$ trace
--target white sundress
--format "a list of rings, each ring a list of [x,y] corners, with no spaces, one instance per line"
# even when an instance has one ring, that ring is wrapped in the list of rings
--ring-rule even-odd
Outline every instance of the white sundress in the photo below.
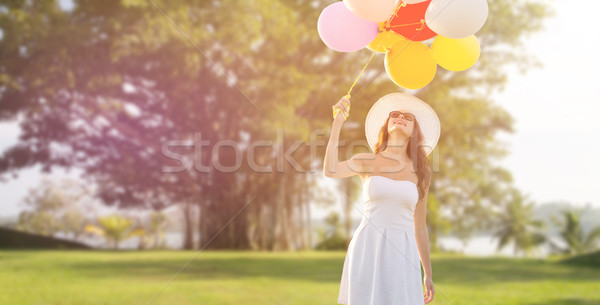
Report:
[[[365,206],[361,223],[355,231],[349,245],[343,267],[338,299],[338,304],[355,305],[424,305],[424,300],[420,259],[415,236],[414,221],[414,213],[418,199],[417,185],[411,181],[391,179],[383,176],[370,176],[363,182],[363,191],[366,197]]]

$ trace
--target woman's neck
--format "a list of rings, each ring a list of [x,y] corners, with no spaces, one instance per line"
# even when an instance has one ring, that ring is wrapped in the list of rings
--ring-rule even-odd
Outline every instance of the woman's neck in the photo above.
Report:
[[[391,134],[388,139],[388,141],[384,152],[386,152],[393,157],[397,159],[408,159],[407,147],[408,142],[408,138],[400,138],[394,135],[396,134]]]

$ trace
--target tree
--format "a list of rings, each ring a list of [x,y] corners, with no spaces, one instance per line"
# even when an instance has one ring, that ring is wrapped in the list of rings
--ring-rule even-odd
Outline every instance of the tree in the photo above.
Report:
[[[342,224],[340,220],[339,214],[335,212],[331,212],[325,219],[326,227],[318,230],[320,241],[315,247],[315,249],[320,250],[343,250],[347,249],[346,241],[342,232]]]
[[[285,181],[303,192],[311,192],[314,179],[307,175],[286,174],[287,179],[278,180],[245,166],[233,173],[217,170],[214,165],[215,158],[222,164],[235,164],[236,155],[224,149],[214,150],[219,140],[242,142],[246,133],[249,142],[275,138],[278,130],[286,129],[290,137],[309,134],[307,120],[298,120],[294,113],[307,98],[312,87],[281,90],[315,78],[324,70],[332,71],[339,62],[308,65],[320,53],[327,53],[310,30],[314,24],[303,24],[299,11],[314,12],[305,10],[312,4],[300,2],[294,9],[281,2],[265,1],[245,3],[229,0],[213,2],[199,1],[78,1],[73,11],[61,12],[54,1],[33,2],[15,1],[5,5],[10,13],[0,15],[4,37],[0,42],[0,68],[3,72],[0,120],[13,120],[23,115],[21,142],[6,150],[0,160],[0,172],[16,174],[20,169],[41,163],[47,173],[54,167],[81,168],[90,182],[99,186],[97,194],[108,206],[160,209],[172,204],[194,204],[201,210],[197,229],[201,242],[215,248],[248,248],[249,244],[247,233],[248,220],[274,208],[279,212],[270,215],[279,228],[274,242],[288,249],[291,230],[298,230],[285,226],[297,217],[296,209],[305,210],[306,202],[298,202],[300,197],[282,192],[276,197],[263,192],[279,190],[274,182]],[[175,141],[193,143],[197,134],[210,144],[197,152],[189,145],[166,148],[184,157],[177,159],[165,155],[165,146]],[[279,163],[271,151],[262,151],[256,155],[264,164],[274,166]],[[249,209],[220,231],[247,203],[255,200],[256,209]],[[185,160],[194,160],[192,165],[173,172],[164,171],[164,167],[180,167]],[[184,248],[192,248],[193,231],[187,228]],[[292,52],[299,46],[312,48],[311,55]],[[271,228],[269,222],[261,222],[265,233]],[[291,22],[297,25],[285,31],[280,30]],[[214,4],[229,9],[214,11]],[[290,148],[291,141],[286,141],[280,148]],[[318,85],[334,84],[334,78]],[[280,42],[278,48],[272,48],[272,41]],[[232,18],[240,20],[235,27],[231,22]],[[197,171],[200,166],[207,166],[207,171]],[[259,71],[271,80],[259,77]],[[299,70],[310,66],[312,71]]]
[[[168,220],[166,216],[163,212],[157,211],[153,211],[149,216],[149,220],[147,226],[146,232],[148,236],[151,236],[152,245],[154,249],[160,249],[166,247],[165,240],[165,227]]]
[[[79,240],[80,236],[84,233],[84,229],[85,223],[87,218],[81,210],[73,208],[68,210],[63,214],[62,221],[62,229],[66,234],[70,234],[71,238],[75,240]]]
[[[140,228],[136,228],[134,222],[130,219],[117,214],[114,215],[98,217],[98,225],[89,224],[85,226],[85,231],[89,233],[104,237],[108,243],[112,243],[114,248],[118,249],[121,241],[137,236],[144,236],[144,230]]]
[[[12,1],[3,5],[0,22],[4,35],[0,42],[0,120],[13,121],[21,117],[22,138],[0,156],[0,173],[17,174],[21,169],[40,164],[46,173],[57,167],[82,169],[89,182],[99,186],[97,195],[108,206],[159,210],[173,204],[188,204],[198,207],[198,222],[186,217],[186,248],[192,248],[193,232],[199,233],[200,247],[250,249],[254,244],[264,249],[294,249],[305,245],[308,205],[319,187],[310,168],[320,168],[303,147],[295,155],[302,170],[280,164],[278,150],[294,149],[294,141],[308,142],[313,131],[331,126],[330,104],[340,99],[368,57],[367,51],[344,54],[327,49],[315,33],[315,23],[326,2],[264,0],[245,2],[231,0],[101,1],[79,0],[71,12],[61,11],[55,1]],[[488,162],[500,152],[493,138],[495,132],[511,130],[512,118],[499,107],[492,105],[487,97],[470,93],[500,88],[506,79],[501,69],[509,62],[526,68],[527,59],[517,48],[521,37],[538,29],[548,6],[531,1],[499,0],[490,5],[491,17],[478,36],[484,49],[478,65],[466,72],[454,73],[439,70],[435,81],[416,94],[436,108],[445,130],[438,146],[441,164],[430,189],[440,203],[438,207],[455,215],[466,205],[468,219],[446,219],[458,230],[469,231],[487,221],[488,209],[502,200],[501,184],[509,182],[502,171]],[[352,95],[355,100],[351,121],[364,117],[370,105],[385,92],[399,91],[386,77],[366,78],[384,70],[381,56],[367,70]],[[272,172],[261,172],[244,162],[234,173],[219,169],[214,160],[223,165],[237,164],[238,154],[217,144],[224,140],[240,143],[239,152],[248,157],[248,144],[264,140],[278,142],[269,149],[257,149],[254,156],[258,164],[273,168]],[[361,119],[358,128],[344,130],[348,140],[364,139]],[[430,222],[432,243],[443,224]],[[208,141],[208,145],[195,150],[189,143]],[[315,155],[324,155],[324,144]],[[181,170],[164,171],[165,166]]]
[[[496,214],[498,230],[494,234],[499,240],[497,249],[498,251],[507,245],[511,240],[514,244],[514,254],[517,255],[520,251],[529,254],[534,247],[538,247],[547,241],[547,237],[540,231],[545,228],[544,222],[533,218],[533,211],[534,205],[532,202],[526,203],[526,199],[517,189],[512,189],[511,195],[512,195],[511,201],[507,203],[505,210]]]
[[[563,217],[561,222],[560,218],[553,217],[552,220],[555,224],[561,227],[560,235],[567,247],[558,246],[555,242],[551,241],[550,242],[553,249],[560,253],[575,255],[593,251],[597,249],[600,238],[600,226],[593,228],[586,234],[583,232],[580,220],[581,211],[567,210],[565,209],[560,212]]]
[[[23,202],[24,210],[20,212],[17,225],[17,229],[22,231],[54,237],[57,233],[62,232],[69,234],[75,239],[78,239],[83,230],[83,224],[86,218],[81,211],[84,202],[91,200],[89,196],[89,190],[73,179],[64,179],[60,182],[56,182],[48,178],[43,178],[39,186],[35,188],[30,189],[29,193]]]

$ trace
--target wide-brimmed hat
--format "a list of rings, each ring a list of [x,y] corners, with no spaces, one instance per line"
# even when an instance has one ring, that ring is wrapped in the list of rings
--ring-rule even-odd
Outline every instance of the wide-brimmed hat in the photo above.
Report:
[[[441,128],[439,119],[432,107],[418,98],[409,94],[403,93],[391,93],[381,98],[372,106],[367,115],[365,125],[365,134],[369,146],[374,153],[375,147],[378,140],[379,133],[382,126],[385,122],[390,112],[396,110],[400,111],[404,110],[413,114],[418,122],[422,133],[424,137],[424,142],[418,144],[422,145],[427,155],[431,153],[437,144],[440,136]]]

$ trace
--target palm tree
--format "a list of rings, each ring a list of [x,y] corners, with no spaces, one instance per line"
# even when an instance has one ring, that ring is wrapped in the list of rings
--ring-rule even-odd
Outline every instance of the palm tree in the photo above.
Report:
[[[533,219],[533,203],[524,203],[525,199],[517,189],[511,189],[512,199],[508,204],[505,211],[499,215],[500,229],[493,234],[499,238],[498,251],[507,245],[510,241],[514,241],[514,254],[517,255],[519,251],[523,251],[526,255],[530,253],[532,249],[544,243],[547,239],[541,231],[546,225],[540,220]]]
[[[133,226],[133,221],[120,215],[116,214],[108,216],[98,217],[98,222],[100,226],[96,226],[89,224],[85,226],[85,232],[87,232],[105,237],[108,242],[113,242],[115,249],[118,249],[120,242],[134,236],[144,236],[144,229],[135,229]]]
[[[593,228],[586,236],[583,232],[580,219],[581,211],[565,210],[561,210],[564,222],[562,222],[558,219],[554,217],[552,218],[553,222],[562,227],[560,234],[566,245],[566,248],[558,246],[555,242],[550,242],[551,246],[556,249],[559,253],[570,254],[579,254],[595,250],[595,241],[600,238],[600,226]]]

